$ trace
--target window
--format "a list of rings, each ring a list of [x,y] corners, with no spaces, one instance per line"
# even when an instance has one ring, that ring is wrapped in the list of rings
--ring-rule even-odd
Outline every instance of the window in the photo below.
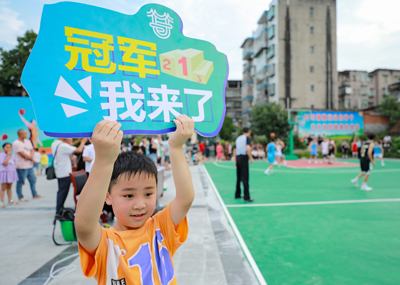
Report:
[[[275,54],[275,46],[274,44],[270,46],[268,50],[267,57],[268,59],[273,57]]]
[[[314,71],[314,66],[310,66],[310,72],[313,73]]]
[[[310,27],[310,34],[313,34],[314,32],[314,28],[312,27]]]
[[[368,102],[368,107],[373,107],[373,102]]]
[[[369,97],[374,97],[375,95],[375,89],[374,88],[370,88]]]
[[[388,75],[383,75],[383,79],[384,83],[387,83],[388,81]]]
[[[270,21],[274,18],[275,14],[275,7],[274,5],[272,6],[271,7],[268,13],[268,21]]]
[[[344,104],[344,108],[346,109],[350,109],[350,105],[351,99],[345,99]]]
[[[366,86],[362,86],[361,89],[361,94],[363,95],[367,95],[368,93],[368,88]]]
[[[310,53],[313,54],[314,52],[314,46],[311,46],[310,49]]]
[[[357,81],[357,78],[354,74],[353,77],[353,81]]]
[[[314,13],[313,7],[310,7],[310,16],[313,16],[313,11]]]
[[[368,100],[362,100],[362,108],[367,108],[368,106]]]
[[[268,92],[269,96],[273,96],[275,93],[275,83],[268,86]]]
[[[311,85],[311,92],[314,92],[314,85]]]
[[[268,39],[272,39],[275,35],[275,25],[273,25],[269,28],[268,33]]]

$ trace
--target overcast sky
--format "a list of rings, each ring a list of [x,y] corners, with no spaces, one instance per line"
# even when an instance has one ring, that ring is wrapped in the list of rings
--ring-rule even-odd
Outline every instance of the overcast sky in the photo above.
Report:
[[[151,1],[143,0],[80,0],[75,2],[90,4],[128,14],[135,14],[144,3],[157,3],[165,5],[178,13],[183,21],[183,32],[185,36],[206,40],[214,44],[219,51],[227,54],[230,68],[229,79],[242,79],[242,52],[240,47],[245,38],[251,36],[263,11],[268,9],[270,0],[198,0],[194,1],[184,0],[155,0]],[[377,68],[383,68],[400,69],[400,0],[337,0],[337,33],[338,70],[354,69],[371,71]],[[16,37],[24,34],[26,30],[31,29],[38,33],[43,5],[59,2],[50,0],[0,0],[0,46],[7,50],[16,46]]]

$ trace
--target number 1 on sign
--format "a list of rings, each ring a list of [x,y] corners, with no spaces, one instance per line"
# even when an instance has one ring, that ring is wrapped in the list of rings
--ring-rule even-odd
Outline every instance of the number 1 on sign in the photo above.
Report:
[[[188,76],[187,62],[186,57],[182,57],[178,62],[180,64],[182,64],[183,74],[184,76]]]

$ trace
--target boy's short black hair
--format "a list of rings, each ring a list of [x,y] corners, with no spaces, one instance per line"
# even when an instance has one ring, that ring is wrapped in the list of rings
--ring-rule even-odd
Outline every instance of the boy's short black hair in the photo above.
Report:
[[[140,148],[139,146],[132,146],[131,152],[132,151],[134,153],[138,153],[138,152]]]
[[[244,127],[243,129],[243,133],[248,133],[250,129],[248,127]]]
[[[139,174],[139,175],[143,173],[149,177],[154,177],[156,181],[156,185],[158,183],[157,168],[153,161],[149,157],[145,155],[131,152],[126,152],[124,153],[120,153],[116,160],[114,164],[112,175],[109,186],[108,192],[110,193],[112,188],[117,182],[120,176],[125,175],[126,177],[130,177]]]
[[[7,142],[5,143],[4,143],[2,147],[4,148],[6,145],[10,145],[12,144]]]
[[[367,134],[368,139],[373,140],[374,139],[376,135],[372,133],[368,133],[370,134]]]

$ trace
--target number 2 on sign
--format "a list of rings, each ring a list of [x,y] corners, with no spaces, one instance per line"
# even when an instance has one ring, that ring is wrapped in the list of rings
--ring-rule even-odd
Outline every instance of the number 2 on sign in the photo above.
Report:
[[[171,60],[165,59],[164,58],[163,62],[166,62],[163,67],[163,68],[167,70],[171,70],[171,68],[166,67],[169,66],[171,62],[169,61]]]
[[[187,62],[186,57],[182,57],[178,62],[180,64],[182,64],[183,74],[184,76],[188,76]]]

